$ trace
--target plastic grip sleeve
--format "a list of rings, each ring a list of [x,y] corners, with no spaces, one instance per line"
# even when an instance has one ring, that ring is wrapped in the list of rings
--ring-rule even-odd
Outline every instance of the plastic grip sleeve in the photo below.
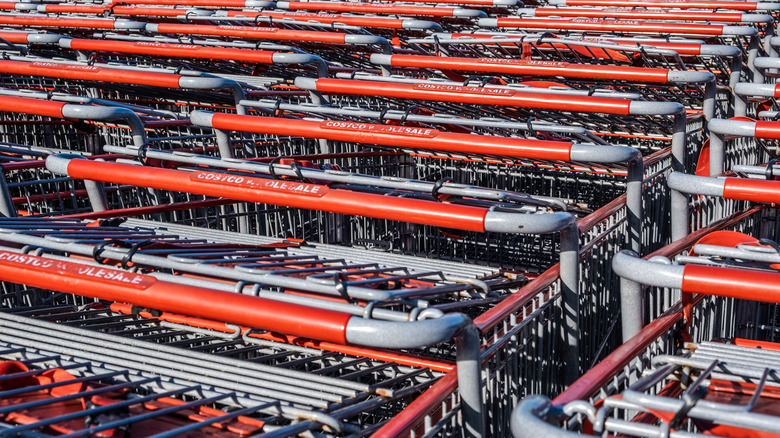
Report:
[[[741,200],[766,203],[780,203],[780,182],[774,181],[761,180],[741,178],[727,178],[724,180],[723,197],[727,199]]]
[[[766,302],[780,302],[780,273],[758,271],[697,265],[686,265],[683,276],[682,291],[690,293],[697,293]]]
[[[62,109],[66,104],[65,102],[59,102],[37,99],[12,96],[0,96],[0,111],[14,112],[18,113],[31,114],[59,118],[63,118]]]
[[[0,72],[10,74],[60,78],[67,79],[120,83],[178,88],[181,75],[116,69],[105,69],[95,66],[40,62],[0,61]]]
[[[563,161],[569,161],[572,142],[535,140],[444,132],[431,129],[360,123],[328,121],[323,122],[296,120],[286,120],[281,124],[279,118],[246,116],[229,114],[215,113],[212,118],[211,123],[214,128],[227,130],[317,138],[339,141],[347,141],[396,147],[521,158]],[[408,133],[403,131],[415,130],[420,132]]]
[[[232,48],[210,47],[206,46],[182,44],[174,44],[150,42],[133,42],[81,39],[74,39],[69,42],[72,50],[100,50],[124,53],[177,57],[185,57],[216,60],[231,60],[261,63],[273,63],[273,52]]]
[[[436,69],[526,75],[555,76],[574,78],[614,80],[628,80],[635,82],[667,83],[669,70],[656,68],[626,67],[599,65],[573,64],[561,62],[528,61],[507,59],[485,58],[464,58],[409,55],[391,55],[391,66],[402,67],[435,68]]]
[[[317,80],[317,91],[325,93],[364,95],[463,103],[559,110],[564,109],[572,111],[625,115],[629,114],[630,101],[626,99],[616,99],[585,96],[574,97],[555,94],[535,93],[524,93],[520,91],[507,89],[431,84],[380,83],[373,81],[358,81],[322,78]]]
[[[483,208],[367,193],[359,193],[346,190],[330,189],[325,186],[300,183],[287,183],[283,181],[246,177],[234,178],[230,181],[217,181],[215,177],[230,176],[211,172],[194,173],[176,170],[147,167],[142,168],[132,165],[81,160],[71,160],[68,165],[68,173],[71,177],[111,183],[126,184],[226,198],[242,201],[264,203],[282,206],[364,216],[472,231],[485,232],[484,221],[487,210]],[[319,191],[321,195],[313,196],[301,190],[295,191],[296,187],[311,191]]]
[[[5,281],[21,282],[30,286],[107,300],[117,301],[164,311],[180,313],[301,336],[345,344],[345,331],[350,315],[342,313],[233,293],[161,281],[151,276],[113,269],[4,251],[0,251],[0,277]]]
[[[222,36],[231,37],[278,40],[303,41],[329,43],[344,44],[345,40],[346,34],[337,32],[327,32],[292,30],[274,28],[239,26],[232,26],[222,25],[218,26],[185,24],[165,23],[159,23],[157,26],[157,33],[177,33],[195,35]]]

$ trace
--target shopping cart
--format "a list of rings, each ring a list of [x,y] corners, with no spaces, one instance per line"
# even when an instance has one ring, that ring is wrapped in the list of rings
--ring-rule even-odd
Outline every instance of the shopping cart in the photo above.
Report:
[[[260,71],[265,78],[293,78],[299,75],[310,75],[327,76],[328,68],[324,61],[317,56],[289,51],[276,51],[234,47],[205,47],[201,45],[138,40],[139,41],[118,41],[114,40],[60,37],[50,38],[46,41],[55,47],[60,55],[67,55],[71,50],[76,53],[70,57],[93,62],[99,59],[102,63],[117,62],[130,66],[146,66],[158,68],[174,68],[197,71],[215,71],[221,74],[229,74],[243,76],[256,76]],[[30,51],[36,54],[40,52],[53,53],[52,47],[41,48],[41,38],[36,38],[37,47]]]
[[[649,324],[619,349],[551,403],[541,397],[530,398],[522,403],[513,419],[513,430],[517,437],[536,432],[547,436],[574,435],[576,431],[599,435],[613,431],[652,433],[660,430],[673,433],[681,429],[691,432],[740,435],[757,434],[774,430],[772,421],[761,408],[760,395],[770,397],[775,345],[769,343],[738,339],[728,343],[708,342],[718,337],[732,338],[742,332],[760,332],[760,320],[767,316],[748,301],[730,302],[717,297],[736,297],[748,300],[768,301],[776,308],[775,278],[776,272],[772,264],[777,255],[774,241],[754,238],[744,234],[726,231],[700,234],[690,255],[677,256],[677,264],[672,265],[657,261],[637,259],[628,254],[621,254],[615,261],[615,267],[628,279],[656,286],[680,289],[689,297],[694,293],[699,294],[683,306],[677,305]],[[552,425],[538,421],[554,412],[561,414]],[[731,394],[727,411],[721,403],[724,391]],[[731,416],[735,403],[742,406],[738,416]],[[740,326],[743,315],[756,323]],[[682,344],[689,339],[699,339],[699,344]],[[679,366],[684,366],[691,371],[678,374]],[[559,430],[561,422],[572,432]],[[713,277],[719,280],[717,284],[707,283]],[[772,226],[769,235],[778,230]]]
[[[334,1],[276,1],[276,8],[281,10],[298,11],[315,11],[329,13],[348,13],[392,15],[428,20],[434,20],[445,29],[450,30],[474,27],[476,18],[487,17],[486,11],[456,5],[442,4],[423,5],[411,3],[393,2],[389,3],[381,2],[363,2],[359,3]]]
[[[212,25],[165,23],[148,23],[145,28],[147,32],[164,35],[218,37],[228,41],[238,40],[255,41],[271,41],[290,45],[313,55],[317,55],[330,62],[337,63],[344,68],[371,68],[368,58],[371,54],[390,53],[393,48],[387,39],[364,32],[358,33],[310,31],[241,25]]]
[[[150,103],[158,109],[178,113],[188,106],[193,107],[230,107],[245,97],[244,87],[252,87],[244,82],[240,84],[232,79],[191,71],[181,71],[177,74],[177,69],[147,68],[108,64],[69,61],[58,59],[39,58],[30,56],[20,57],[9,56],[7,60],[0,61],[0,83],[6,88],[23,88],[46,92],[53,91],[68,92],[83,96],[87,90],[93,91],[92,97],[108,100],[120,100],[125,103],[146,106]],[[191,90],[184,95],[180,90]]]
[[[751,26],[726,25],[722,24],[711,24],[704,22],[695,22],[691,23],[670,21],[594,19],[588,18],[574,19],[531,18],[500,17],[496,18],[479,18],[479,25],[484,28],[496,28],[519,29],[537,32],[542,31],[549,31],[557,33],[580,33],[584,36],[596,35],[600,36],[605,32],[618,35],[656,35],[660,36],[669,35],[689,37],[703,37],[713,44],[737,46],[743,50],[743,56],[749,66],[757,56],[766,56],[759,30]],[[767,27],[764,32],[768,39],[773,33],[773,28]]]
[[[494,271],[458,264],[434,262],[352,249],[302,245],[297,242],[275,240],[140,221],[121,227],[58,220],[20,221],[2,220],[5,266],[10,269],[24,259],[34,266],[26,288],[10,289],[12,283],[5,282],[3,299],[11,304],[11,310],[0,314],[4,327],[3,342],[17,342],[41,352],[62,354],[66,347],[70,356],[113,368],[130,369],[144,377],[164,377],[166,390],[187,380],[192,384],[207,384],[209,394],[225,392],[235,397],[229,405],[246,407],[246,402],[275,402],[264,412],[267,433],[294,434],[324,426],[326,432],[371,430],[403,406],[404,400],[429,384],[445,370],[452,369],[452,345],[431,349],[434,358],[360,346],[359,338],[327,340],[322,315],[343,315],[349,321],[344,332],[364,331],[362,336],[384,338],[379,332],[366,331],[367,325],[379,324],[383,331],[425,325],[428,339],[438,326],[452,333],[458,313],[442,313],[452,308],[485,305],[516,282]],[[46,281],[46,269],[56,266],[84,287],[79,294],[129,293],[167,286],[165,295],[175,290],[222,294],[226,301],[264,303],[267,309],[294,308],[306,311],[317,341],[281,334],[300,330],[301,324],[273,332],[249,330],[257,321],[246,327],[224,324],[234,316],[224,314],[214,321],[193,317],[184,301],[176,300],[173,313],[141,304],[138,308],[111,299],[101,302],[48,291],[63,286]],[[12,249],[24,241],[40,249],[32,253]],[[383,294],[396,304],[388,309],[377,301]],[[387,339],[385,347],[404,349],[403,342]],[[259,371],[264,376],[247,385],[243,380]],[[322,300],[322,294],[334,294],[347,300]],[[413,334],[415,347],[426,342]],[[77,348],[62,343],[80,339]],[[23,349],[4,354],[24,354],[31,350]],[[458,338],[468,340],[468,328]],[[408,314],[400,307],[419,309]],[[300,313],[287,316],[300,322]],[[66,327],[68,319],[80,327]],[[60,251],[68,245],[70,257]],[[40,283],[43,287],[34,289],[30,283]],[[287,379],[299,384],[286,386]],[[33,426],[18,425],[20,431]],[[263,278],[262,285],[251,280]]]
[[[203,8],[210,8],[215,9],[243,7],[252,8],[266,8],[274,6],[274,2],[259,0],[227,0],[215,2],[214,0],[125,0],[120,3],[128,5],[142,5],[165,6],[187,6]],[[115,2],[108,2],[111,4],[117,3]]]
[[[539,80],[543,78],[556,78],[552,82],[571,87],[585,89],[609,86],[616,90],[639,93],[651,100],[682,102],[687,108],[702,110],[708,121],[716,112],[716,97],[717,93],[714,74],[708,72],[692,71],[680,71],[657,68],[593,65],[551,61],[520,60],[500,58],[481,58],[441,57],[414,55],[377,55],[371,55],[371,62],[412,75],[430,78],[446,78],[457,81],[463,81],[468,78],[458,72],[476,73],[481,76],[493,77],[497,76],[508,82]],[[718,105],[722,113],[728,106],[728,96],[717,99],[725,105]],[[565,83],[555,82],[564,79]]]
[[[645,308],[649,313],[649,325],[661,329],[655,337],[643,339],[648,344],[637,349],[633,343],[623,345],[619,335],[619,304],[617,283],[603,283],[583,294],[583,299],[592,300],[580,306],[584,319],[594,316],[588,323],[581,321],[584,369],[593,369],[563,392],[569,386],[562,383],[556,353],[562,347],[548,334],[556,332],[561,316],[553,310],[560,303],[554,295],[557,269],[553,268],[513,294],[513,300],[504,302],[474,320],[489,347],[484,350],[484,397],[488,413],[488,430],[495,434],[502,434],[509,429],[512,410],[519,400],[531,394],[555,395],[562,394],[554,403],[559,406],[578,399],[599,398],[599,388],[604,385],[606,391],[615,392],[615,386],[624,387],[626,380],[647,363],[649,357],[642,351],[657,338],[667,353],[675,344],[671,339],[681,325],[674,325],[683,318],[678,296],[661,291],[646,294],[649,298],[660,297]],[[462,431],[458,417],[460,407],[454,373],[449,373],[424,393],[412,404],[376,433],[380,436],[422,436],[461,435]],[[714,230],[735,229],[757,235],[773,235],[777,222],[775,210],[759,206],[738,213],[646,257],[650,258],[659,255],[670,257],[693,245],[699,238]],[[724,314],[731,315],[734,309],[717,301],[706,301],[694,311],[699,321],[691,327],[695,340],[700,339],[698,332],[708,339],[719,336],[728,336],[734,324],[726,325]],[[584,230],[604,220],[605,211],[580,222],[580,229]],[[613,255],[600,252],[610,241],[608,237],[597,243],[592,250],[611,260]],[[592,279],[615,276],[609,270]],[[594,367],[604,354],[618,349]],[[658,351],[660,346],[653,344],[648,352]],[[600,315],[590,315],[586,309],[596,310]],[[661,315],[672,306],[671,316]],[[581,278],[581,285],[590,284]],[[583,260],[587,266],[589,256]]]
[[[644,38],[624,38],[605,36],[592,38],[516,32],[480,32],[469,33],[438,33],[422,38],[408,38],[403,41],[403,47],[424,54],[442,56],[492,58],[516,58],[530,60],[571,62],[585,64],[591,63],[596,64],[638,66],[679,70],[703,70],[715,74],[719,84],[732,86],[741,80],[746,81],[752,76],[749,65],[743,68],[742,51],[734,46],[706,44],[702,41],[679,39],[673,41]]]
[[[776,16],[778,8],[780,10],[780,4],[771,2],[722,1],[687,1],[683,2],[672,0],[654,0],[650,1],[632,0],[625,1],[615,0],[550,0],[548,4],[561,7],[578,7],[582,6],[615,7],[642,7],[650,9],[664,8],[665,9],[693,9],[716,10],[729,10],[751,12],[769,12]]]

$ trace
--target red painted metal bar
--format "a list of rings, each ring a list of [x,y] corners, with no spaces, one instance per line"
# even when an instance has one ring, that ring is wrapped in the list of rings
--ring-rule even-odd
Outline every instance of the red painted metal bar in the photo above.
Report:
[[[567,78],[595,79],[604,80],[622,80],[647,83],[668,83],[669,69],[620,66],[575,64],[555,61],[542,61],[495,58],[436,57],[432,56],[409,55],[390,55],[390,65],[394,67],[405,67],[428,68],[447,70],[524,75],[557,76]]]
[[[36,62],[0,61],[0,72],[7,74],[26,76],[34,76],[55,77],[65,79],[144,85],[174,88],[179,88],[179,82],[182,75],[121,69],[113,69],[84,65],[64,64],[53,62]]]
[[[68,103],[12,96],[0,96],[0,111],[14,112],[19,113],[31,114],[50,117],[63,118],[62,108]]]
[[[413,84],[321,78],[316,81],[316,90],[328,94],[341,94],[389,97],[487,105],[510,106],[529,108],[549,109],[625,115],[629,114],[630,101],[625,99],[604,98],[588,96],[570,96],[547,93],[530,93],[517,90],[483,87],[472,87],[455,85],[424,83]]]
[[[140,5],[152,5],[185,6],[212,7],[216,8],[239,7],[245,7],[247,2],[243,0],[166,0],[116,0],[111,2],[115,4],[119,3],[123,4]]]
[[[765,139],[780,140],[780,122],[774,121],[755,121],[755,137],[761,139]]]
[[[419,16],[444,17],[450,17],[454,16],[454,8],[442,7],[431,7],[411,5],[401,5],[393,3],[349,2],[337,2],[307,1],[303,2],[297,1],[292,1],[288,2],[284,2],[285,9],[294,10],[322,11],[350,12],[406,15]]]
[[[607,18],[624,19],[657,20],[708,21],[737,23],[741,22],[744,14],[737,12],[682,11],[676,10],[642,10],[627,8],[613,8],[607,9],[585,8],[536,8],[532,11],[535,17],[562,17],[573,18],[578,17],[603,19]]]
[[[158,23],[153,25],[157,33],[216,36],[255,39],[299,41],[304,42],[315,42],[339,44],[345,44],[347,34],[339,32],[326,32],[282,29],[270,27],[260,27],[225,25],[214,26],[208,25],[165,23]]]
[[[101,15],[105,13],[109,13],[116,16],[133,16],[156,17],[176,17],[185,15],[187,10],[179,8],[132,7],[134,6],[100,5],[66,4],[48,4],[39,6],[39,11],[42,12],[58,14],[63,13],[90,14]]]
[[[564,20],[500,17],[496,19],[496,27],[507,28],[538,29],[547,31],[553,30],[601,31],[620,32],[653,33],[684,35],[703,35],[720,36],[723,32],[723,25],[719,25],[667,22],[657,22],[634,20],[623,20],[581,19]]]
[[[316,21],[324,23],[340,23],[348,25],[366,27],[375,27],[393,29],[403,29],[404,19],[388,17],[378,17],[350,15],[328,14],[324,14],[301,12],[281,12],[277,10],[271,11],[237,11],[231,10],[226,12],[226,16],[231,17],[238,17],[242,16],[249,17],[269,17],[277,19],[291,19],[303,21]]]
[[[209,126],[219,129],[244,132],[315,138],[418,149],[519,158],[564,161],[569,161],[572,143],[564,142],[488,136],[446,132],[433,129],[414,127],[361,123],[345,121],[312,121],[285,119],[283,124],[278,118],[248,116],[218,113],[213,113]]]
[[[344,344],[346,325],[351,315],[244,295],[161,281],[152,276],[58,260],[5,251],[0,251],[0,277],[3,281],[20,282],[30,286],[95,298],[122,302],[158,310],[175,312],[242,325]]]
[[[358,192],[331,188],[322,185],[240,176],[204,171],[191,172],[114,163],[72,159],[67,164],[68,175],[75,178],[185,192],[252,202],[266,203],[283,206],[365,216],[481,232],[485,231],[484,222],[488,209],[468,206]]]
[[[683,292],[703,294],[774,303],[780,302],[780,273],[741,269],[690,264],[685,266],[683,274],[682,288]]]
[[[741,200],[766,203],[780,203],[780,181],[751,179],[745,178],[724,178],[723,197],[727,199]]]
[[[113,30],[122,29],[122,27],[117,27],[115,19],[85,18],[53,17],[46,16],[24,15],[0,15],[0,25],[23,26],[32,27],[55,28],[105,29]]]
[[[136,42],[88,39],[69,39],[68,44],[71,49],[78,50],[103,51],[121,53],[160,56],[193,58],[215,60],[230,60],[269,64],[273,63],[273,51],[254,50],[237,48],[215,47],[187,44],[180,44],[149,42]]]
[[[682,9],[733,10],[752,11],[756,10],[758,3],[746,1],[712,1],[680,0],[575,0],[565,0],[565,6],[594,6],[617,7],[638,7]]]
[[[31,32],[26,32],[22,31],[16,32],[0,31],[0,38],[1,38],[12,43],[28,44],[28,35],[34,34]]]

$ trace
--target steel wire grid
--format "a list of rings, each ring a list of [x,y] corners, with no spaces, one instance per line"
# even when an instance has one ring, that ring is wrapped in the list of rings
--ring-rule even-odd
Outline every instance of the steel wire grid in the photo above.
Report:
[[[108,309],[79,310],[75,306],[37,309],[0,314],[3,324],[1,357],[6,360],[20,360],[33,367],[32,372],[48,368],[65,368],[84,381],[84,395],[60,396],[37,401],[38,409],[48,407],[52,410],[38,414],[25,403],[29,397],[10,398],[13,394],[44,390],[45,385],[5,391],[0,435],[17,434],[25,430],[60,436],[89,426],[92,431],[118,429],[130,434],[151,430],[172,436],[188,430],[208,434],[215,423],[229,422],[239,414],[249,416],[237,424],[218,425],[223,436],[242,436],[245,432],[258,436],[295,436],[308,430],[331,436],[369,433],[403,407],[407,399],[431,384],[442,373],[379,360],[269,342],[248,343],[226,337],[220,332],[198,332],[194,329],[136,317],[114,314]],[[57,405],[81,396],[88,400],[85,407],[64,409]],[[109,397],[92,404],[100,395],[108,392]],[[113,398],[108,390],[122,388],[127,392],[115,392]],[[88,420],[75,423],[67,418]],[[194,408],[199,416],[187,411]],[[208,408],[198,412],[199,405]]]

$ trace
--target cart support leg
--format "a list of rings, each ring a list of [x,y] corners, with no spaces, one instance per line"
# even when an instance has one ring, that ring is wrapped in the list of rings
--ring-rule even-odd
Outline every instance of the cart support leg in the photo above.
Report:
[[[579,232],[576,222],[572,221],[568,226],[561,231],[560,270],[561,287],[563,306],[563,325],[565,348],[563,356],[565,371],[565,381],[567,385],[573,383],[580,375],[579,328],[580,303],[579,290]]]
[[[644,301],[642,297],[642,285],[638,283],[622,277],[620,279],[620,296],[621,312],[622,338],[624,343],[640,332],[644,325],[643,317],[644,315]]]
[[[712,120],[715,116],[716,103],[717,85],[716,81],[713,79],[705,84],[704,93],[704,100],[702,106],[703,113],[706,121]]]
[[[481,342],[479,331],[473,323],[469,322],[461,331],[456,339],[457,349],[457,364],[458,386],[461,399],[461,407],[463,418],[465,436],[469,438],[485,437],[485,413],[483,409],[480,346]]]
[[[234,158],[233,151],[230,142],[230,132],[218,129],[214,129],[217,144],[219,152],[221,158]]]
[[[688,199],[686,194],[676,190],[671,190],[671,209],[672,241],[676,241],[683,238],[688,235],[690,226],[689,222]]]
[[[672,170],[685,172],[687,147],[687,122],[685,110],[683,108],[681,112],[675,115],[673,123],[673,131],[671,148],[672,150]]]
[[[644,175],[643,160],[639,158],[628,163],[627,194],[626,203],[627,207],[629,230],[629,244],[631,249],[640,254],[642,250],[642,220],[643,216],[642,199],[642,186]]]
[[[0,173],[0,214],[4,217],[17,217],[17,212],[16,208],[13,203],[13,199],[10,193],[5,175],[4,173]]]
[[[723,134],[711,133],[710,137],[709,152],[709,176],[713,177],[718,176],[724,172],[725,164],[725,140]]]
[[[760,44],[758,36],[755,36],[751,38],[748,48],[748,55],[747,64],[752,73],[752,82],[760,84],[765,82],[764,74],[760,69],[755,67],[755,60],[758,55],[758,51]]]

